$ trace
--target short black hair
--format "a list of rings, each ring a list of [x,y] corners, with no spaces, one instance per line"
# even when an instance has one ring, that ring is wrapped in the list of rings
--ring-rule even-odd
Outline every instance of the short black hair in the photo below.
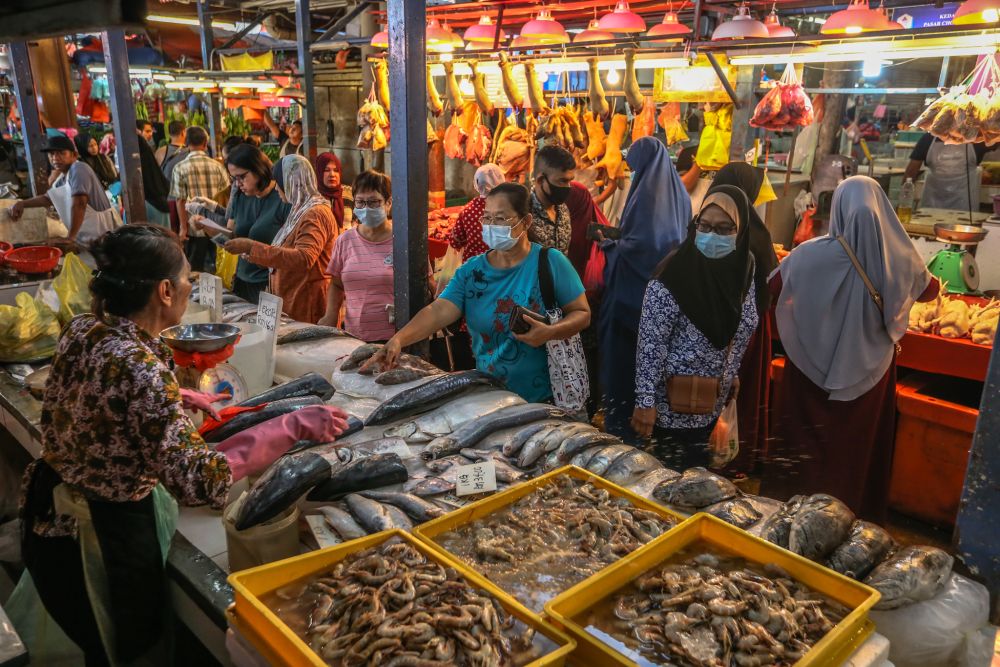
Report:
[[[198,126],[193,126],[188,129],[186,136],[185,144],[189,147],[206,145],[209,140],[208,133],[202,128]]]
[[[170,136],[176,136],[183,132],[186,128],[186,123],[182,120],[173,120],[168,123],[167,129]]]
[[[140,132],[144,130],[147,125],[152,127],[153,125],[151,121],[143,119],[136,119],[136,129]]]
[[[226,161],[226,165],[232,165],[254,174],[257,179],[259,188],[265,188],[269,186],[272,180],[272,164],[268,157],[259,148],[247,143],[240,143],[229,151]]]
[[[238,136],[230,136],[224,140],[222,149],[227,152],[232,151],[236,147],[246,142],[242,137]]]
[[[572,154],[566,149],[556,145],[546,145],[537,152],[535,159],[535,171],[536,175],[541,169],[555,169],[563,171],[567,171],[576,169],[576,161]]]
[[[354,181],[352,190],[355,196],[360,192],[365,191],[374,191],[379,193],[388,201],[391,197],[391,179],[384,173],[373,170],[367,170],[357,175]]]
[[[296,125],[298,125],[301,129],[303,125],[303,124],[301,120],[296,120],[291,124]]]
[[[676,162],[676,169],[678,173],[683,174],[693,168],[698,147],[696,146],[690,146],[682,149],[678,154]]]
[[[494,186],[486,196],[488,198],[501,195],[506,197],[511,206],[520,217],[527,216],[530,212],[530,194],[528,189],[524,186],[518,183],[510,182],[505,182]]]

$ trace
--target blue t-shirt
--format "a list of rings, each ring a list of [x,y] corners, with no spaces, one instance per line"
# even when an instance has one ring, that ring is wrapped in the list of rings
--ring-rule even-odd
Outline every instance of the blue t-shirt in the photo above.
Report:
[[[509,317],[514,306],[519,305],[539,313],[544,312],[538,277],[538,265],[541,246],[533,243],[527,257],[515,267],[502,269],[492,266],[487,259],[490,253],[474,257],[458,269],[440,296],[456,305],[464,314],[471,337],[478,368],[505,381],[508,388],[530,402],[546,401],[552,396],[545,346],[535,348],[516,340],[509,329]],[[577,273],[565,255],[550,247],[548,254],[556,300],[560,306],[565,306],[585,292]]]
[[[290,204],[283,202],[276,188],[264,197],[247,196],[237,189],[234,191],[230,214],[234,220],[234,238],[248,238],[269,245],[285,221],[290,211]],[[267,282],[269,275],[268,269],[249,262],[242,255],[238,262],[236,276],[247,283],[260,283]]]

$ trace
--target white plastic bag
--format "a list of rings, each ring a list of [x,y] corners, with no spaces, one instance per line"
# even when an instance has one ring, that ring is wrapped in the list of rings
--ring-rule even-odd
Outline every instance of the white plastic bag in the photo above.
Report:
[[[435,294],[440,294],[454,275],[458,268],[462,263],[461,252],[457,250],[449,245],[449,246],[444,256],[435,261],[434,277],[436,284],[436,290]]]
[[[735,459],[739,452],[738,414],[736,399],[734,398],[726,403],[709,438],[709,447],[712,457],[710,467],[715,468],[723,467]]]
[[[932,599],[887,611],[870,611],[870,617],[879,632],[891,641],[890,660],[898,667],[987,667],[990,663],[992,652],[992,637],[996,629],[989,626],[989,592],[984,586],[953,572],[943,590]]]

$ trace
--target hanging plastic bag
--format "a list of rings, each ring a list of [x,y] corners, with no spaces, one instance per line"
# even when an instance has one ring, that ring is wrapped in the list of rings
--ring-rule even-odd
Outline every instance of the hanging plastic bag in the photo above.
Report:
[[[724,104],[715,109],[715,105],[709,105],[709,109],[704,112],[705,127],[703,129],[696,156],[696,162],[703,171],[715,171],[720,169],[729,162],[729,156],[732,134],[732,116],[733,108],[731,104]]]
[[[585,289],[588,293],[593,292],[598,292],[604,288],[604,271],[606,264],[606,256],[597,243],[592,243],[590,256],[585,266],[583,278],[583,282]]]
[[[440,294],[453,277],[458,268],[462,263],[461,252],[449,245],[445,254],[439,259],[435,261],[434,275],[436,287],[436,294]]]
[[[234,254],[229,253],[217,246],[216,251],[216,275],[222,278],[223,284],[226,289],[232,289],[233,282],[238,262],[239,256]]]
[[[709,449],[711,453],[710,468],[722,468],[735,459],[739,451],[738,412],[735,397],[726,403],[709,438]]]
[[[40,300],[32,298],[27,292],[17,293],[15,306],[0,306],[0,360],[7,362],[23,362],[51,357],[55,351],[61,329],[55,312]]]
[[[76,316],[91,311],[91,295],[89,289],[89,284],[92,272],[76,254],[72,253],[66,256],[60,274],[53,280],[52,287],[59,299],[58,312],[59,321],[63,326]]]
[[[751,126],[776,131],[781,131],[797,127],[804,127],[809,125],[815,120],[812,104],[799,79],[793,65],[788,64],[776,86],[766,93],[758,104],[750,121]]]

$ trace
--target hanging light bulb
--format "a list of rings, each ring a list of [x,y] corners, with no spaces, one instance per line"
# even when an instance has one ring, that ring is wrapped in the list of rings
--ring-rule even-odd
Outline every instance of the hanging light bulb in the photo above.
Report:
[[[854,35],[869,32],[874,32],[892,29],[887,18],[881,12],[871,9],[867,0],[852,0],[850,5],[846,9],[838,11],[830,16],[820,29],[821,34],[837,34]]]
[[[524,25],[521,30],[520,36],[548,44],[565,44],[570,42],[570,38],[562,24],[553,19],[551,12],[547,8],[538,12],[537,17]]]
[[[620,82],[621,78],[619,73],[616,67],[612,66],[609,70],[606,76],[606,80],[609,85],[616,85]]]
[[[792,28],[782,25],[776,12],[776,2],[771,11],[764,19],[764,23],[771,37],[777,37],[781,38],[790,37],[795,37],[796,34]]]
[[[766,38],[770,36],[767,27],[761,22],[752,17],[748,6],[745,2],[739,6],[737,14],[731,19],[720,24],[714,31],[712,35],[712,41]]]
[[[478,23],[468,28],[463,35],[466,42],[482,42],[493,43],[496,31],[496,27],[488,14],[484,12],[481,16]],[[501,28],[500,33],[500,41],[505,41],[507,36]]]
[[[628,0],[618,0],[615,9],[602,17],[599,22],[601,29],[616,33],[632,33],[645,32],[647,28],[645,21],[637,14],[631,11]]]
[[[956,25],[969,25],[974,24],[997,23],[1000,19],[1000,0],[966,0],[955,12],[952,22]]]
[[[875,57],[866,59],[863,61],[862,74],[865,78],[876,78],[881,74],[882,66],[882,62],[880,58]]]

